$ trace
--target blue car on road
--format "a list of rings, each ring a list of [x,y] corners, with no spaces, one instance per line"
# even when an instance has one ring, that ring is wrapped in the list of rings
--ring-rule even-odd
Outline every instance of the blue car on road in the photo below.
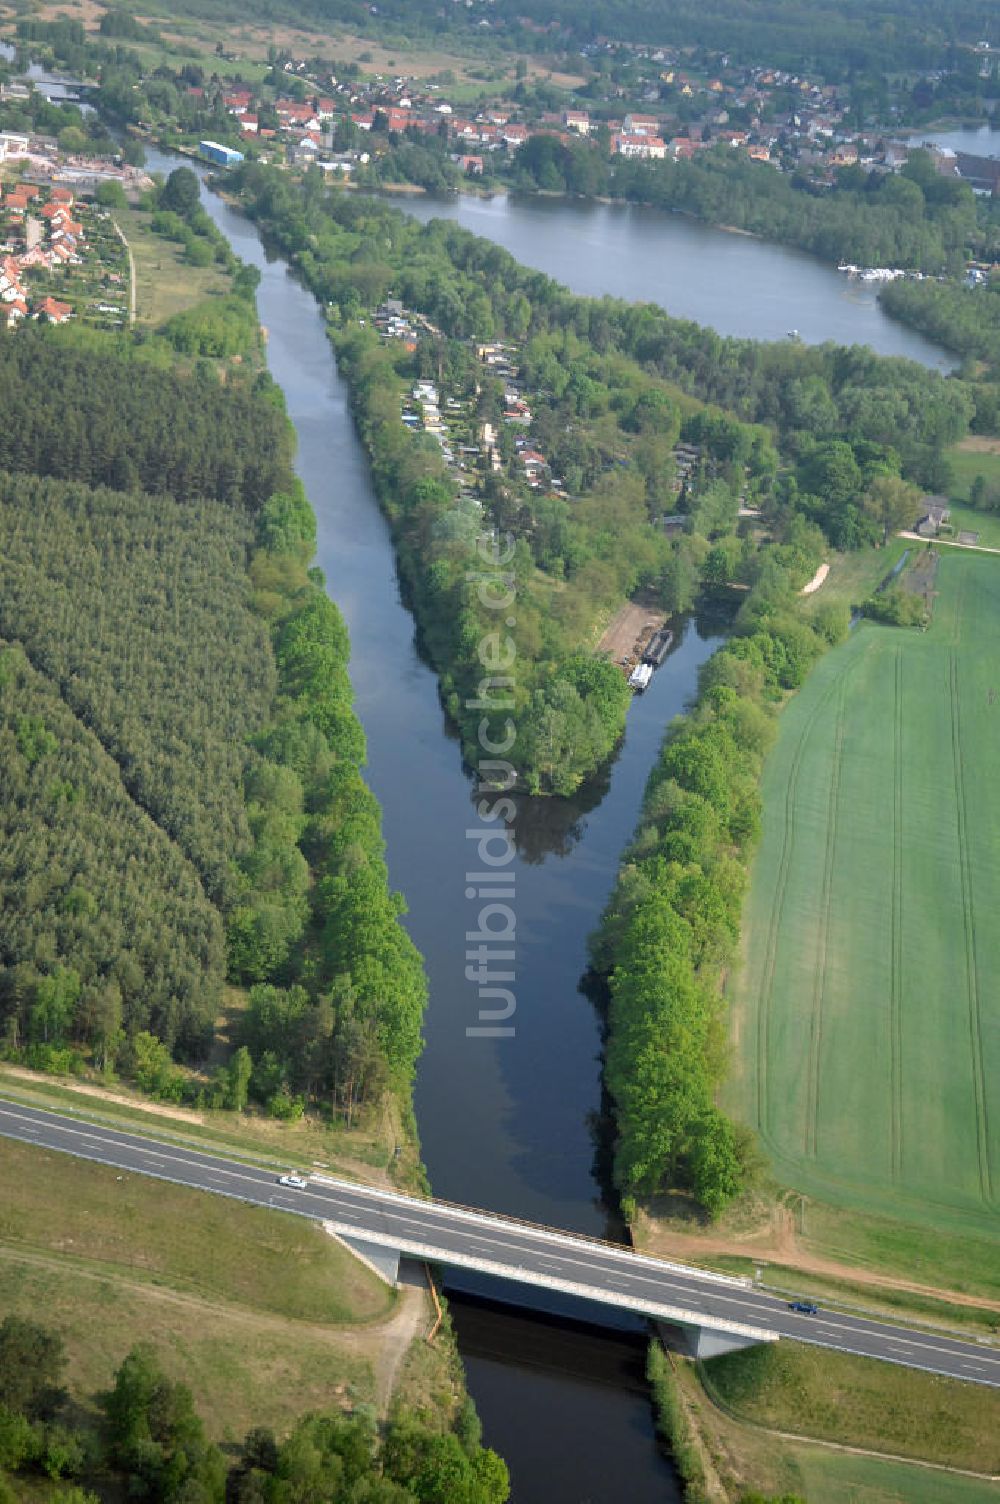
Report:
[[[799,1299],[789,1303],[789,1309],[794,1312],[802,1314],[813,1315],[817,1314],[818,1310],[818,1306],[813,1302]]]

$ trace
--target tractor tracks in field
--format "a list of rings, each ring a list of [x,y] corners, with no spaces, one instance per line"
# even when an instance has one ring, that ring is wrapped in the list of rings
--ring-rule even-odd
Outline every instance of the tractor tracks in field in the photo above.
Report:
[[[849,668],[832,681],[818,701],[805,722],[791,760],[786,788],[782,839],[766,944],[757,1019],[757,1129],[769,1143],[773,1143],[770,1128],[770,1106],[767,1089],[770,1027],[778,947],[795,837],[798,783],[806,746],[817,722],[835,693],[840,692],[843,699],[843,683]]]
[[[890,1067],[890,1169],[893,1182],[898,1182],[902,1176],[903,1111],[902,1106],[902,1037],[903,893],[902,884],[903,862],[903,721],[902,648],[896,647],[894,658],[893,793],[892,829],[893,833],[889,1043]]]
[[[990,1205],[994,1199],[989,1150],[989,1117],[984,1065],[982,1014],[978,970],[974,897],[968,835],[968,812],[962,751],[960,702],[958,678],[958,655],[954,647],[949,654],[949,682],[954,785],[957,813],[957,825],[965,949],[970,1042],[980,1188],[984,1201]]]
[[[816,946],[817,951],[809,1026],[804,1148],[806,1156],[815,1160],[817,1154],[823,1019],[829,951],[830,916],[837,841],[837,816],[843,755],[847,671],[839,678],[834,736],[834,747],[829,789],[823,872]]]

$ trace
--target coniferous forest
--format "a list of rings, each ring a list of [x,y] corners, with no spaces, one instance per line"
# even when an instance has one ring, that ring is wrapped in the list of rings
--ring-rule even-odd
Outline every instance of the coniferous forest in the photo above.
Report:
[[[310,565],[316,522],[291,468],[292,438],[279,393],[266,375],[196,363],[161,369],[109,341],[90,348],[74,334],[28,329],[0,338],[0,392],[9,419],[0,435],[0,850],[0,1037],[8,1054],[57,1069],[84,1051],[102,1068],[117,1067],[160,1096],[228,1104],[234,1088],[225,1070],[211,1080],[181,1071],[175,1061],[205,1059],[227,980],[247,990],[243,1044],[250,1049],[249,1093],[283,1116],[319,1096],[344,1117],[392,1083],[407,1081],[419,1049],[425,983],[419,957],[398,921],[402,903],[389,891],[377,806],[359,775],[365,740],[351,707],[347,631]]]
[[[168,495],[180,501],[212,498],[254,515],[290,468],[292,439],[283,409],[266,376],[244,383],[229,381],[223,387],[210,366],[197,367],[188,375],[129,358],[111,342],[98,338],[96,348],[77,348],[61,333],[33,328],[6,337],[0,347],[0,401],[5,418],[0,433],[0,468]]]

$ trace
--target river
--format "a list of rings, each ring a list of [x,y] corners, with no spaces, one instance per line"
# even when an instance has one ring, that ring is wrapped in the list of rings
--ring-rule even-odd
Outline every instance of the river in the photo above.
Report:
[[[520,799],[516,818],[517,1008],[514,1039],[469,1039],[465,1028],[476,1021],[475,988],[464,980],[466,934],[476,910],[465,898],[465,873],[477,864],[465,831],[474,824],[470,786],[440,705],[435,677],[415,647],[413,619],[401,602],[390,535],[378,506],[316,302],[279,260],[267,256],[253,224],[212,194],[203,194],[206,207],[242,258],[260,269],[259,310],[268,334],[268,361],[298,435],[298,469],[318,517],[318,561],[351,632],[351,678],[368,742],[367,778],[382,807],[391,878],[409,901],[408,927],[426,960],[432,993],[415,1096],[424,1159],[436,1192],[444,1197],[601,1235],[609,1225],[594,1172],[594,1120],[600,1108],[600,1038],[595,1011],[577,989],[586,961],[586,942],[614,881],[618,858],[634,827],[646,778],[665,726],[695,691],[698,670],[721,637],[722,623],[693,617],[681,625],[671,657],[630,711],[625,739],[613,763],[572,801]],[[643,1377],[644,1338],[640,1328],[600,1334],[582,1321],[505,1311],[493,1304],[453,1293],[450,1301],[469,1383],[487,1438],[511,1466],[515,1504],[647,1504],[680,1498],[673,1471],[657,1445]],[[149,168],[168,172],[178,160],[150,151]],[[632,291],[649,294],[638,278]]]

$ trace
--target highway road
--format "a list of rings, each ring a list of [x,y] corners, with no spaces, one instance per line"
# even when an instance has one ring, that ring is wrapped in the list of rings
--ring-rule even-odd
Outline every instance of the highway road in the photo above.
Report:
[[[651,1258],[593,1240],[362,1185],[310,1175],[305,1190],[281,1186],[276,1172],[173,1144],[0,1099],[0,1136],[89,1159],[124,1172],[137,1173],[326,1222],[341,1233],[399,1249],[402,1253],[490,1273],[542,1287],[563,1290],[669,1320],[699,1321],[716,1330],[786,1338],[1000,1388],[1000,1346],[823,1309],[811,1316],[792,1312],[784,1301],[742,1281]]]

